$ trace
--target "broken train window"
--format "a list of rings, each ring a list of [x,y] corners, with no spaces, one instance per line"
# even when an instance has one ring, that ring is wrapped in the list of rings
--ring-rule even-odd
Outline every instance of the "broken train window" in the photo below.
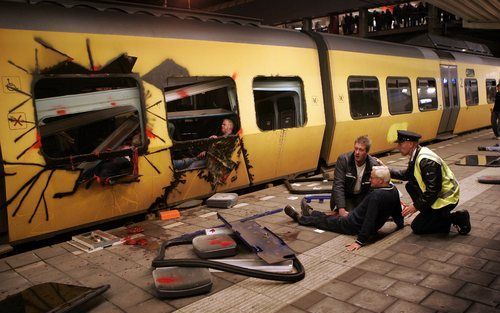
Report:
[[[140,87],[134,75],[120,75],[116,76],[104,75],[83,76],[67,75],[49,75],[38,78],[34,85],[35,105],[42,150],[47,163],[56,165],[67,164],[84,170],[97,169],[109,165],[107,169],[102,169],[107,177],[117,173],[130,172],[134,166],[132,159],[137,156],[138,150],[145,151],[145,130]]]
[[[204,168],[212,161],[223,164],[229,169],[232,163],[230,159],[237,139],[236,134],[239,128],[239,123],[235,82],[229,77],[176,77],[167,79],[167,85],[165,89],[165,96],[167,108],[168,126],[168,132],[174,143],[172,154],[173,165],[175,170],[188,170]]]

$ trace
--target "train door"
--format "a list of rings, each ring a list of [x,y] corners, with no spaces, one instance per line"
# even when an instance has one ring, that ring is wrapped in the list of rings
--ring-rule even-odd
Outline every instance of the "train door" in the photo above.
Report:
[[[459,106],[458,89],[457,82],[458,84],[457,73],[457,67],[453,65],[440,65],[441,73],[441,78],[443,97],[443,112],[438,130],[438,135],[450,134],[453,132],[458,115],[459,111]]]

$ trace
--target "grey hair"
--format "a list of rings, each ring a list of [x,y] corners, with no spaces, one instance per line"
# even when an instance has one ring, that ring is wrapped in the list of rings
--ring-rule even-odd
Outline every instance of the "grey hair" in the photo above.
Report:
[[[373,166],[372,169],[372,171],[376,177],[383,179],[384,182],[388,183],[390,180],[390,172],[388,167],[384,166]]]

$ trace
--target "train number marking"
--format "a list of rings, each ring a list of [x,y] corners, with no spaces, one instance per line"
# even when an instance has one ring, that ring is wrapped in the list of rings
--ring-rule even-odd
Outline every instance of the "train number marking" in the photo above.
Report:
[[[9,129],[12,130],[26,129],[27,127],[26,118],[26,114],[23,112],[14,112],[9,114],[8,115]]]

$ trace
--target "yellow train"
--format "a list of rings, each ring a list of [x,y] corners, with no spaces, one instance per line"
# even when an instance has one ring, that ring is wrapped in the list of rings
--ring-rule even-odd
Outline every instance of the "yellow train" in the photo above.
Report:
[[[458,133],[487,126],[496,83],[500,77],[500,63],[498,59],[359,39],[321,34],[311,34],[263,26],[250,21],[214,15],[204,15],[134,7],[94,7],[80,4],[64,5],[41,2],[24,3],[3,1],[0,5],[0,117],[0,156],[3,161],[0,167],[0,230],[8,242],[15,243],[144,211],[155,206],[167,205],[315,170],[320,163],[332,165],[339,154],[351,149],[354,138],[367,133],[374,140],[373,153],[392,149],[396,129],[404,128],[420,132],[427,141],[441,134]],[[230,136],[219,136],[220,124],[227,119],[235,126]]]

